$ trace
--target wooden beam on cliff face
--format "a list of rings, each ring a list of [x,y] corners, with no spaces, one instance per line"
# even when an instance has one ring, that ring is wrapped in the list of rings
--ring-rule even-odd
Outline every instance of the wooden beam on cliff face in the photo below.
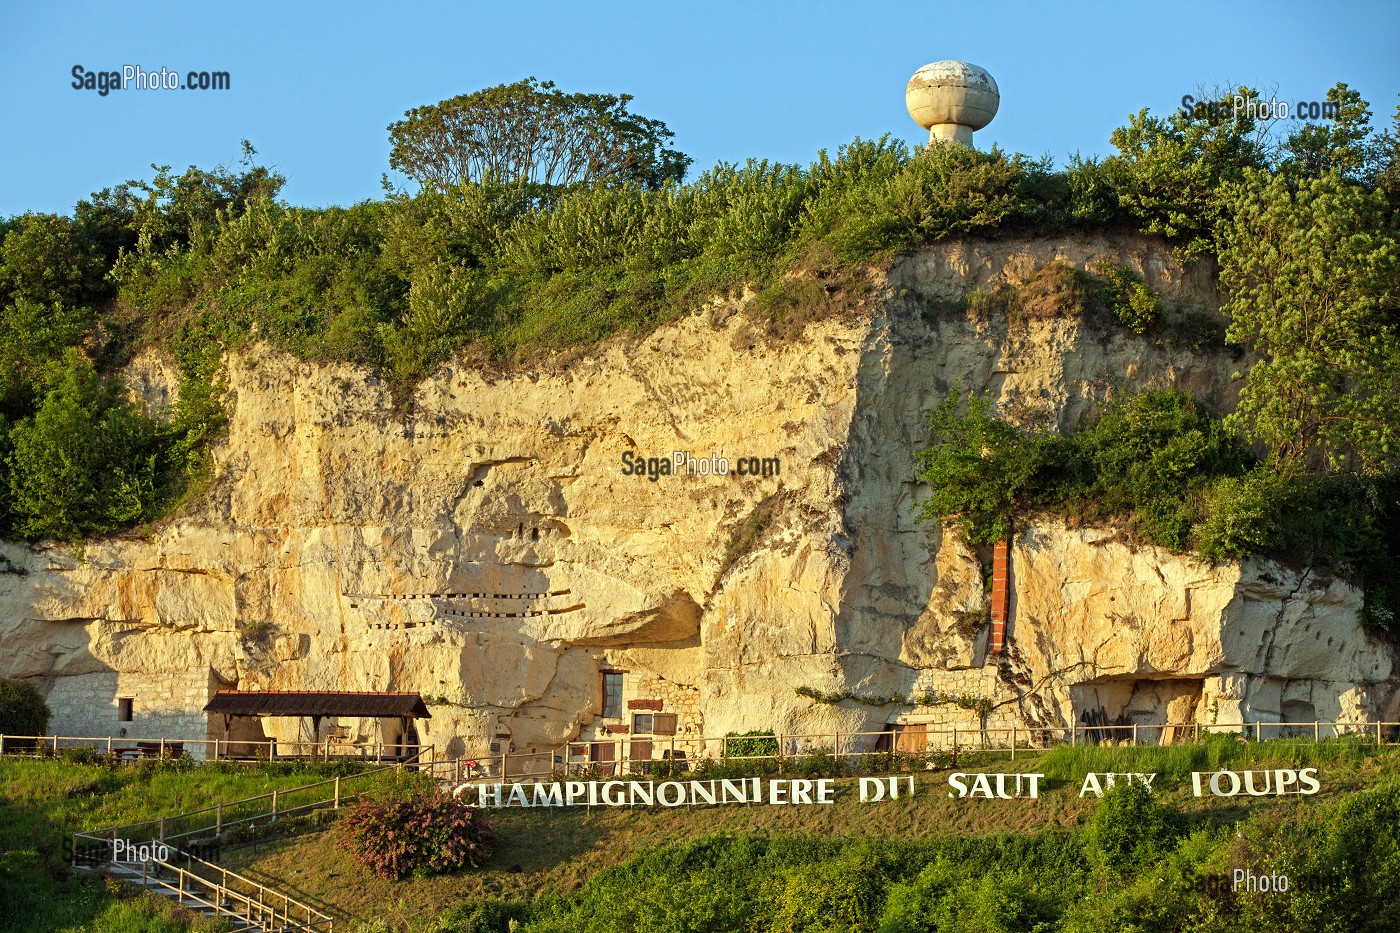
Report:
[[[1005,644],[1006,627],[1009,620],[1010,574],[1010,541],[1009,536],[994,543],[991,606],[991,617],[992,625],[990,655],[997,655],[1001,653]]]

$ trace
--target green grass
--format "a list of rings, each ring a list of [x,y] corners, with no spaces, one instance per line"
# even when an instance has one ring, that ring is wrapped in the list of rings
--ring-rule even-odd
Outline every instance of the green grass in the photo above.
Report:
[[[205,765],[152,761],[130,766],[76,762],[62,759],[34,760],[0,759],[0,905],[15,905],[0,910],[0,931],[153,931],[190,929],[183,917],[161,911],[162,901],[144,897],[118,903],[99,875],[73,875],[68,867],[72,832],[156,818],[227,801],[307,784],[324,778],[327,768],[294,768],[283,764],[254,767],[224,764]]]
[[[760,844],[778,847],[752,870],[777,886],[804,860],[792,853],[812,850],[815,862],[865,858],[884,845],[882,859],[924,867],[951,853],[998,852],[1010,876],[1056,858],[1083,859],[1083,834],[1099,801],[1077,796],[1085,771],[1158,771],[1157,796],[1215,848],[1245,821],[1275,819],[1288,824],[1377,785],[1400,782],[1400,748],[1381,747],[1362,739],[1249,743],[1223,737],[1198,746],[1138,747],[1083,746],[1022,755],[1013,764],[1004,750],[960,755],[957,771],[1045,772],[1043,799],[988,802],[947,799],[945,767],[923,773],[918,796],[868,805],[843,796],[832,806],[780,807],[761,805],[665,810],[503,810],[489,814],[501,842],[491,861],[481,870],[455,876],[388,882],[370,875],[343,852],[333,829],[231,854],[239,870],[272,883],[342,919],[381,918],[401,929],[431,930],[443,915],[465,916],[501,903],[520,916],[538,902],[558,906],[580,930],[594,922],[567,906],[587,897],[648,904],[655,926],[609,914],[605,920],[627,930],[684,929],[665,925],[659,915],[682,908],[668,898],[676,891],[704,894],[675,872],[647,881],[658,860],[687,864],[700,851],[729,865],[717,850]],[[1257,799],[1247,804],[1191,797],[1189,772],[1224,767],[1319,766],[1324,790],[1318,798]],[[724,881],[731,888],[749,890],[751,878]],[[448,923],[443,930],[475,929]],[[540,921],[542,930],[564,929]],[[1075,873],[1073,884],[1089,883]],[[692,930],[727,929],[698,925]]]

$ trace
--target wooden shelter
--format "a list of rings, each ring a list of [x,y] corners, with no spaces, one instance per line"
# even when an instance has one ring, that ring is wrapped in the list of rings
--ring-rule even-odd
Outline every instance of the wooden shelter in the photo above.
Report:
[[[379,756],[406,759],[417,752],[418,738],[413,721],[432,717],[418,692],[275,691],[219,690],[204,708],[205,713],[222,716],[223,738],[232,753],[237,745],[246,748],[260,743],[245,736],[234,736],[236,721],[266,718],[310,718],[317,743],[321,743],[321,721],[330,718],[365,718],[397,720],[399,727],[395,741],[381,744]],[[330,755],[330,743],[328,739],[323,750]],[[276,744],[268,743],[270,757]]]

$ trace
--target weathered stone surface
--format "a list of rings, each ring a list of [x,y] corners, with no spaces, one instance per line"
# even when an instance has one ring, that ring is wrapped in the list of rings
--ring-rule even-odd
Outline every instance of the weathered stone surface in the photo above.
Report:
[[[1393,703],[1393,652],[1358,629],[1355,588],[1260,562],[1215,566],[1115,541],[1110,530],[1071,530],[1047,521],[1020,528],[1013,543],[1010,651],[988,659],[982,574],[976,555],[952,531],[916,522],[915,450],[927,443],[924,413],[954,385],[992,392],[1012,416],[1071,427],[1114,389],[1179,385],[1224,408],[1235,398],[1228,355],[1183,350],[1056,316],[1012,323],[939,305],[974,289],[1025,281],[1052,260],[1084,268],[1103,255],[1134,266],[1174,305],[1214,306],[1210,269],[1178,267],[1160,242],[1101,238],[946,244],[902,261],[889,273],[886,297],[809,326],[800,342],[761,339],[747,318],[719,304],[633,343],[619,342],[561,367],[490,377],[466,367],[446,367],[420,386],[406,413],[377,379],[355,366],[303,363],[261,348],[229,361],[230,434],[215,450],[218,478],[204,500],[145,536],[94,541],[79,556],[59,548],[1,544],[0,673],[38,679],[58,695],[120,689],[113,675],[264,689],[419,690],[432,700],[423,740],[455,752],[548,749],[628,723],[628,711],[605,721],[601,670],[625,670],[623,699],[660,699],[684,736],[764,729],[829,734],[874,729],[895,718],[972,729],[985,723],[972,700],[991,704],[986,726],[1061,727],[1089,708],[1144,722],[1182,716],[1197,722],[1375,715]],[[673,453],[780,459],[777,476],[623,476],[621,454],[669,459]],[[934,690],[963,696],[970,704],[912,707],[813,703],[797,687],[874,697]],[[143,397],[168,405],[160,360],[143,359],[130,382]],[[94,705],[98,719],[56,718],[55,730],[98,729],[116,695]],[[268,727],[284,742],[307,738],[291,723]]]

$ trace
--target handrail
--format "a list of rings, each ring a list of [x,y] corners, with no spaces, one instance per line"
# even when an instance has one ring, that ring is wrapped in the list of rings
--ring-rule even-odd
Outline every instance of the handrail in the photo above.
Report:
[[[218,883],[218,887],[237,893],[227,885],[227,879],[231,877],[249,886],[255,890],[281,899],[284,904],[284,916],[287,912],[286,907],[293,906],[300,912],[305,912],[309,922],[313,914],[330,924],[331,918],[318,910],[283,893],[235,872],[193,856],[182,853],[182,858],[220,873],[221,879]],[[189,873],[197,877],[203,877],[192,871]],[[211,879],[203,878],[207,882],[213,883]]]
[[[220,915],[241,920],[249,924],[256,923],[263,930],[314,930],[324,928],[328,933],[332,933],[334,922],[330,916],[281,892],[206,862],[186,856],[226,876],[232,876],[248,885],[257,898],[175,864],[165,861],[153,860],[141,863],[141,882],[144,888],[157,887],[174,894],[181,900],[188,899],[210,908]],[[214,900],[199,895],[198,891],[186,886],[187,880],[194,887],[208,891]],[[175,881],[160,877],[160,870],[174,873]],[[135,874],[135,868],[127,868],[128,873]],[[293,924],[293,912],[299,915]],[[281,902],[280,919],[277,901]],[[156,873],[151,872],[151,866],[156,866]]]
[[[262,800],[288,796],[300,792],[327,785],[337,785],[399,769],[399,765],[389,765],[356,774],[338,777],[249,797],[182,812],[171,816],[125,824],[120,824],[87,831],[92,832],[126,829],[143,826],[156,825],[201,814],[221,811]],[[300,809],[308,805],[304,804],[290,809]]]
[[[78,848],[80,839],[101,845],[128,834],[133,830],[156,828],[159,834],[153,841],[169,844],[186,837],[194,836],[213,830],[217,833],[236,825],[255,822],[270,817],[274,822],[278,817],[331,804],[338,808],[343,802],[357,797],[358,793],[346,794],[340,793],[344,783],[372,777],[418,763],[418,755],[407,761],[343,777],[339,777],[189,811],[154,819],[73,832],[72,859],[75,866],[79,863]],[[328,785],[334,785],[335,790],[327,796],[280,810],[276,807],[277,799]],[[266,799],[272,799],[273,809],[224,821],[221,812]],[[188,818],[213,812],[217,815],[215,825],[176,832],[167,832],[168,827]]]

